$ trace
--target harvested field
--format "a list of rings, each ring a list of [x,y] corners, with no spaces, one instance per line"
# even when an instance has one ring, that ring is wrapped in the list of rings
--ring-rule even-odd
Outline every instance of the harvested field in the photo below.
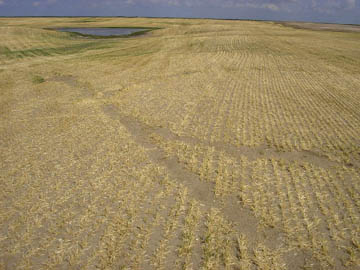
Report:
[[[278,22],[281,24],[285,26],[289,26],[294,28],[301,29],[319,30],[324,31],[324,30],[329,31],[350,32],[360,32],[360,25],[341,24],[321,23],[301,22]]]
[[[360,33],[320,31],[293,28],[269,22],[175,19],[114,18],[59,18],[0,18],[0,269],[249,269],[253,270],[360,269]],[[143,36],[111,39],[88,38],[44,29],[64,27],[120,27],[161,28]]]

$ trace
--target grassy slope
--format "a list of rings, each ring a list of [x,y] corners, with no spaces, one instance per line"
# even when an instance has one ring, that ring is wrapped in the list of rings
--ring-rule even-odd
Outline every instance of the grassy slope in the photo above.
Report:
[[[295,269],[355,269],[360,263],[360,158],[359,154],[360,114],[360,62],[359,33],[323,32],[289,28],[271,23],[181,19],[57,18],[0,19],[0,216],[0,269]],[[124,39],[89,39],[42,29],[54,27],[82,27],[144,26],[164,28],[143,37]]]

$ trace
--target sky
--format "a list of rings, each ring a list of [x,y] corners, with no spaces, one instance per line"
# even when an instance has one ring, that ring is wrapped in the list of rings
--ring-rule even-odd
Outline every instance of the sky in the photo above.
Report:
[[[152,17],[184,17],[242,19],[269,20],[306,21],[338,23],[356,24],[360,24],[360,0],[0,0],[0,16],[129,16]]]

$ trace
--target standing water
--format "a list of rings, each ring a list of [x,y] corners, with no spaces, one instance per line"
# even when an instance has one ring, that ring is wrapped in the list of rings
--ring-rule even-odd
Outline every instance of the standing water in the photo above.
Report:
[[[59,28],[55,30],[57,30],[65,32],[72,32],[79,33],[85,35],[108,36],[117,36],[128,35],[137,32],[146,30],[148,29],[134,28]]]

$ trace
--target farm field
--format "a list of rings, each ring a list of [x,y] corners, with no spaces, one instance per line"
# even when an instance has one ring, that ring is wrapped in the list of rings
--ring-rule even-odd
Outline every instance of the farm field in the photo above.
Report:
[[[314,31],[310,29],[298,29],[271,22],[189,19],[110,18],[0,18],[0,269],[203,269],[297,270],[304,269],[360,269],[360,32]],[[146,35],[127,38],[95,39],[44,29],[68,27],[160,27]]]

